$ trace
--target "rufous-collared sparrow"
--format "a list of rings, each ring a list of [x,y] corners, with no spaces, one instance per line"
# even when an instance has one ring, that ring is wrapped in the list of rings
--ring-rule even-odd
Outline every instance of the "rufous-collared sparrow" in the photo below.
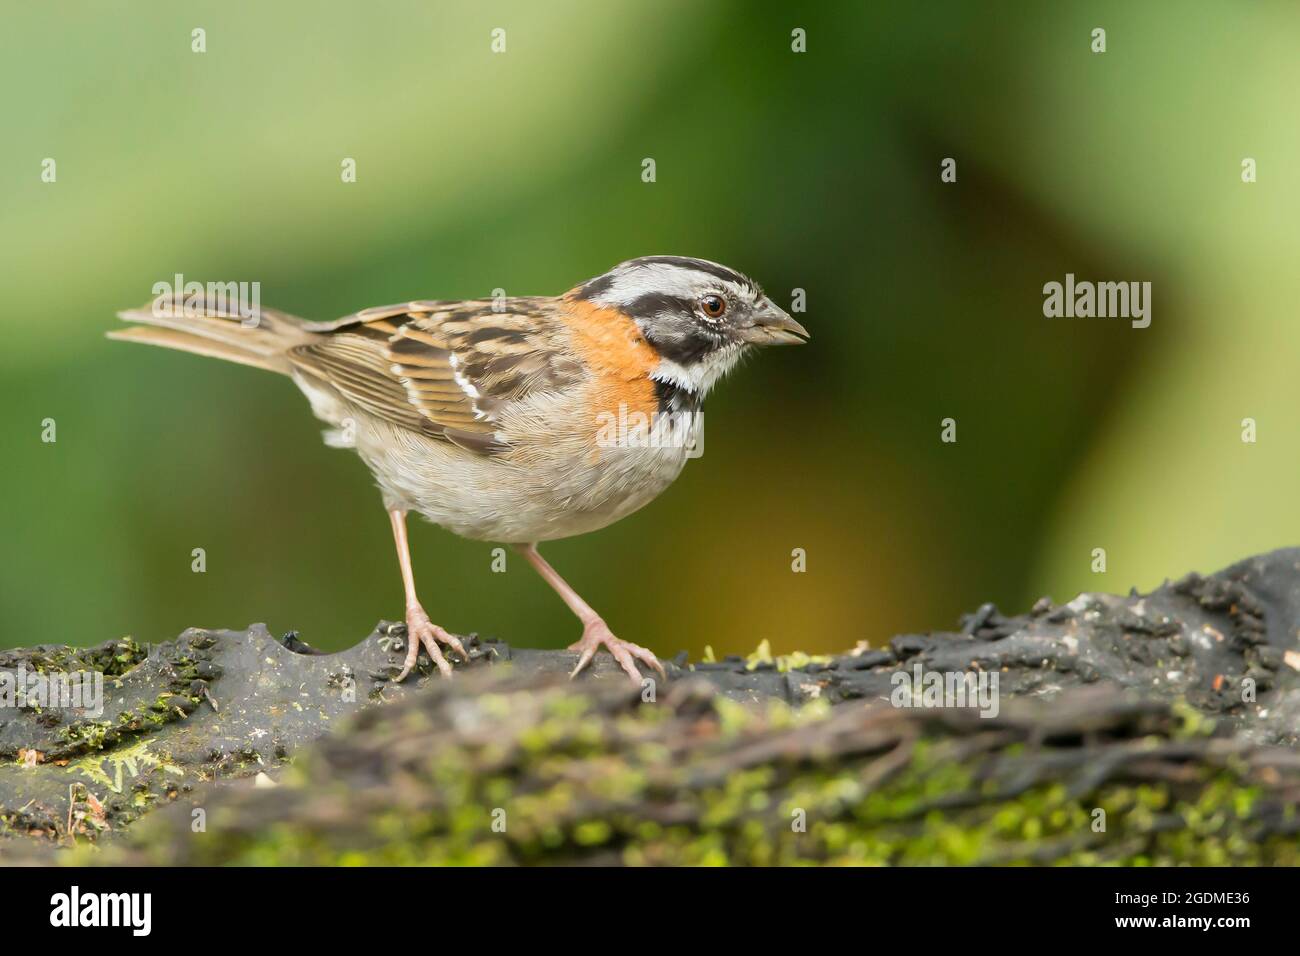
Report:
[[[137,324],[109,336],[197,353],[287,374],[306,395],[316,415],[331,425],[326,442],[355,449],[378,482],[392,525],[405,591],[408,646],[399,682],[415,667],[421,645],[444,676],[452,674],[439,643],[468,658],[460,640],[430,620],[416,595],[404,519],[410,510],[463,537],[513,544],[551,586],[583,623],[575,676],[603,644],[635,682],[641,679],[635,660],[664,671],[652,651],[615,637],[604,621],[539,554],[536,544],[600,529],[649,503],[678,476],[699,437],[702,401],[712,386],[754,345],[801,343],[809,334],[747,277],[715,262],[678,256],[652,256],[629,260],[557,297],[524,297],[461,301],[419,301],[368,309],[331,322],[309,322],[265,308],[249,315],[176,291],[119,316]]]

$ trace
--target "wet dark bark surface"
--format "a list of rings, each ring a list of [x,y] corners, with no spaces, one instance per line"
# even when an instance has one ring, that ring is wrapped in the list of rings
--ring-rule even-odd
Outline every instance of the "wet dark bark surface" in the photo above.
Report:
[[[526,793],[545,791],[547,776],[528,765],[530,727],[511,718],[486,720],[492,700],[541,722],[556,707],[564,729],[558,745],[574,773],[592,773],[591,755],[563,750],[564,733],[590,737],[602,757],[641,767],[636,779],[659,778],[698,850],[712,820],[732,860],[745,860],[722,816],[710,812],[711,774],[768,769],[763,799],[776,803],[808,783],[807,773],[893,786],[919,772],[917,742],[954,749],[969,775],[946,799],[959,820],[971,807],[1015,802],[1056,780],[1080,804],[1143,779],[1160,780],[1164,800],[1200,800],[1218,788],[1253,807],[1233,833],[1254,847],[1291,835],[1300,721],[1300,549],[1252,558],[1206,578],[1193,574],[1146,595],[1086,594],[1063,606],[1041,601],[1028,614],[1008,617],[988,605],[965,618],[957,631],[903,635],[833,657],[739,658],[713,663],[666,662],[668,682],[634,689],[606,654],[572,683],[563,680],[577,655],[470,640],[471,660],[448,685],[421,659],[422,672],[398,686],[391,679],[401,661],[404,629],[384,624],[355,647],[321,655],[289,635],[277,639],[260,624],[243,631],[188,630],[175,641],[144,649],[126,639],[83,650],[48,646],[0,652],[0,677],[84,670],[105,673],[101,716],[48,708],[0,707],[0,852],[11,860],[111,836],[115,851],[161,862],[226,862],[183,836],[192,821],[184,808],[226,807],[227,836],[238,829],[246,848],[274,822],[317,831],[324,856],[343,851],[323,821],[335,814],[373,823],[413,768],[401,762],[439,753],[470,780],[500,772],[507,764],[464,762],[495,737]],[[655,852],[642,862],[690,862],[688,851],[637,839],[635,808],[606,799],[585,802],[568,824],[627,818],[627,830],[592,842],[590,851],[542,852],[545,842],[458,844],[447,834],[408,833],[403,846],[424,848],[417,862],[461,861],[455,847],[493,857],[490,862],[568,861]],[[997,675],[1000,713],[898,706],[897,675],[939,672]],[[1158,833],[1065,833],[1047,854],[1155,852]],[[730,701],[761,715],[771,702],[834,712],[796,733],[768,714],[729,738]],[[282,764],[305,752],[310,791],[333,794],[322,806],[288,791],[305,784],[253,790],[247,778],[283,779]],[[884,858],[872,862],[910,862],[923,833],[875,843]],[[408,807],[424,819],[454,812],[434,793]],[[147,846],[133,842],[128,832],[154,807],[179,804],[149,821]],[[981,860],[995,862],[1030,850],[997,840]],[[405,862],[384,849],[392,839],[376,837],[352,852],[377,852],[377,860]],[[674,757],[665,763],[645,756],[637,748],[648,739]],[[647,814],[665,796],[632,788]],[[565,706],[588,712],[584,722],[566,722]],[[808,858],[837,858],[828,843]],[[985,795],[974,780],[1002,781]],[[769,837],[779,847],[787,816]],[[408,740],[390,729],[410,722]]]

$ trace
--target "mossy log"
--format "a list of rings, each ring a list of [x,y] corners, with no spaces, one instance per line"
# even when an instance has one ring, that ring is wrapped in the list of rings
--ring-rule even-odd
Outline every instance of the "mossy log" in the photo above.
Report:
[[[1294,651],[1300,608],[1300,550],[1256,557],[1210,577],[1191,576],[1142,596],[1084,595],[1062,606],[1043,599],[1028,614],[1006,618],[989,604],[964,619],[959,631],[909,635],[828,657],[754,655],[717,662],[672,661],[666,686],[631,687],[607,658],[574,683],[563,680],[575,657],[563,651],[528,651],[471,636],[467,674],[449,683],[430,673],[393,685],[405,633],[388,623],[348,652],[320,655],[292,634],[277,640],[258,624],[244,631],[193,630],[152,649],[124,640],[86,649],[44,647],[0,653],[0,673],[96,670],[106,675],[103,714],[36,708],[0,710],[0,833],[0,854],[11,860],[49,857],[166,862],[791,862],[801,860],[898,863],[1050,861],[1293,862],[1300,691]],[[891,705],[899,674],[922,672],[997,674],[1002,713],[987,718],[965,709],[901,709]],[[136,823],[145,812],[168,803],[180,804]]]
[[[797,709],[778,701],[753,709],[729,700],[704,680],[682,680],[652,705],[635,689],[614,684],[577,689],[558,681],[487,676],[362,713],[348,729],[309,748],[274,788],[233,787],[195,792],[138,824],[130,839],[73,855],[80,862],[182,865],[209,864],[1006,864],[1011,863],[1298,864],[1300,758],[1291,750],[1214,737],[1209,722],[1188,708],[1172,708],[1107,687],[1070,691],[1050,706],[1027,701],[986,720],[968,710],[904,710],[881,704],[835,708],[823,704]]]

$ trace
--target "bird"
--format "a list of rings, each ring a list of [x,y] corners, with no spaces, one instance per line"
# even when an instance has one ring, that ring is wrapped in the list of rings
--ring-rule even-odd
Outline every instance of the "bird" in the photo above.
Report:
[[[417,594],[405,521],[410,511],[464,538],[507,544],[523,556],[580,620],[583,634],[568,648],[579,655],[570,677],[576,677],[604,647],[633,682],[642,683],[638,662],[666,676],[654,652],[616,636],[604,620],[541,555],[538,544],[597,531],[647,505],[676,479],[702,439],[703,400],[717,382],[758,346],[805,343],[811,334],[747,276],[714,261],[684,256],[652,255],[629,260],[556,296],[414,301],[364,309],[333,321],[311,322],[266,307],[235,307],[222,296],[186,288],[165,291],[143,307],[117,313],[132,325],[107,333],[112,339],[160,346],[286,374],[306,397],[315,416],[330,426],[323,434],[328,445],[353,449],[373,474],[389,517],[405,595],[406,652],[397,683],[416,668],[421,647],[445,678],[453,674],[442,647],[469,661],[462,641],[432,620]]]

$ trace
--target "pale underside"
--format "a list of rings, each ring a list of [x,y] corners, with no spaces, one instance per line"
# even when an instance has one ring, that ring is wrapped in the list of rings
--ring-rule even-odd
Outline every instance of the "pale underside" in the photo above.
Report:
[[[565,329],[539,300],[510,300],[508,312],[489,303],[411,303],[305,328],[327,334],[290,352],[291,376],[310,401],[315,414],[336,429],[326,437],[331,444],[353,447],[373,473],[387,508],[412,511],[466,538],[514,543],[554,540],[602,528],[648,503],[677,478],[689,454],[683,441],[613,444],[599,441],[588,372],[572,360]]]

